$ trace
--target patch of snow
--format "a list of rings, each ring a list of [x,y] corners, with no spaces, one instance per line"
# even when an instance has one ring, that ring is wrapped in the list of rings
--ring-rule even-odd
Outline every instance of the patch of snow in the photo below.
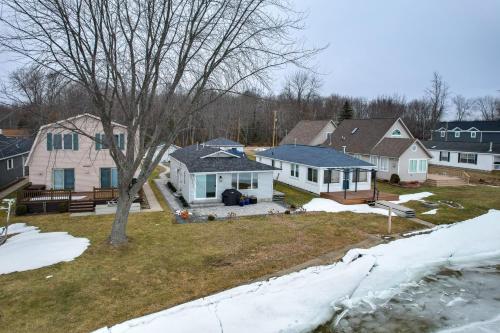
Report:
[[[434,209],[421,213],[424,215],[433,215],[437,214],[438,209],[436,209],[438,208]]]
[[[392,202],[397,204],[404,203],[411,201],[423,201],[421,200],[425,198],[434,195],[433,193],[429,192],[419,192],[417,193],[401,195],[399,196],[399,200],[397,201],[392,201]]]
[[[13,236],[9,237],[5,243],[0,246],[0,275],[20,271],[30,270],[52,265],[57,263],[70,261],[79,256],[86,250],[89,245],[89,240],[85,238],[77,238],[72,236],[65,232],[57,232],[41,233],[39,229],[22,223],[16,223],[8,227],[8,234],[16,234]]]
[[[252,149],[256,152],[260,152],[265,151],[269,149],[269,147],[259,147]]]
[[[314,198],[308,203],[302,207],[307,211],[319,211],[335,213],[339,212],[370,213],[379,214],[387,216],[389,212],[385,209],[372,207],[366,204],[346,205],[341,204],[333,200],[321,198]],[[396,215],[393,213],[394,217]]]
[[[500,249],[498,245],[500,230],[500,210],[491,210],[486,214],[445,228],[441,227],[428,234],[419,235],[366,249],[355,249],[348,252],[342,261],[332,265],[313,267],[263,282],[258,282],[238,287],[210,296],[179,305],[169,309],[127,321],[109,328],[103,328],[95,332],[103,333],[184,332],[289,332],[305,332],[310,331],[331,318],[338,305],[350,306],[360,302],[370,303],[373,299],[386,299],[402,288],[438,270],[440,266],[447,264],[469,264],[493,258],[500,258]]]
[[[500,315],[485,321],[479,321],[467,324],[460,327],[451,328],[438,331],[437,333],[465,333],[488,332],[498,332],[498,328],[500,327]]]

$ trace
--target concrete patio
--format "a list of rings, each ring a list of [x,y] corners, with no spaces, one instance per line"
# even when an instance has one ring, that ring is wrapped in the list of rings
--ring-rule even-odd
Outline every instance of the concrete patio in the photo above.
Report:
[[[229,214],[237,216],[249,216],[264,215],[276,213],[284,213],[287,209],[286,207],[278,203],[274,202],[259,202],[259,203],[250,205],[240,206],[225,206],[221,204],[216,204],[213,206],[198,207],[189,209],[195,217],[204,217],[212,215],[218,218],[228,217]]]

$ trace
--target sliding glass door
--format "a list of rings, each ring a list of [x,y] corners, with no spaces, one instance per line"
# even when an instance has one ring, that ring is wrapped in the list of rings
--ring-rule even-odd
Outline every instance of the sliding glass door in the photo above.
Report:
[[[101,168],[100,171],[100,178],[101,188],[114,188],[118,187],[118,179],[117,168]]]
[[[75,176],[74,169],[53,169],[53,188],[56,189],[69,189],[74,190],[75,186]]]
[[[201,199],[216,198],[216,174],[209,174],[207,175],[197,175],[195,185],[195,199]]]

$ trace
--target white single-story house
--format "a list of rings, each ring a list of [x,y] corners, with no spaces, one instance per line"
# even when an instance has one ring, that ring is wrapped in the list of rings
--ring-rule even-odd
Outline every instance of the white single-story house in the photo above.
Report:
[[[278,181],[313,193],[320,194],[324,192],[330,192],[371,190],[371,176],[374,165],[362,160],[353,157],[331,148],[319,146],[297,145],[281,145],[258,153],[256,157],[257,161],[279,169],[274,172],[274,178]]]
[[[271,201],[273,197],[273,177],[274,167],[251,160],[242,154],[234,154],[229,151],[200,144],[196,144],[177,150],[170,155],[170,172],[171,182],[182,195],[188,203],[216,203],[222,201],[222,193],[227,189],[236,189],[244,195],[256,197],[258,201]]]

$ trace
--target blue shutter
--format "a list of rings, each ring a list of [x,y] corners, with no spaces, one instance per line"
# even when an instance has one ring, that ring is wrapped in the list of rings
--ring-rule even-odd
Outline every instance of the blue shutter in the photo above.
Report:
[[[79,150],[79,137],[77,133],[73,133],[73,150]]]
[[[47,133],[47,149],[48,151],[52,151],[53,148],[52,143],[52,133]]]
[[[125,145],[125,137],[123,133],[120,133],[119,136],[119,149],[123,150]]]
[[[96,150],[101,150],[102,148],[101,138],[101,134],[100,133],[96,133],[95,138]]]

